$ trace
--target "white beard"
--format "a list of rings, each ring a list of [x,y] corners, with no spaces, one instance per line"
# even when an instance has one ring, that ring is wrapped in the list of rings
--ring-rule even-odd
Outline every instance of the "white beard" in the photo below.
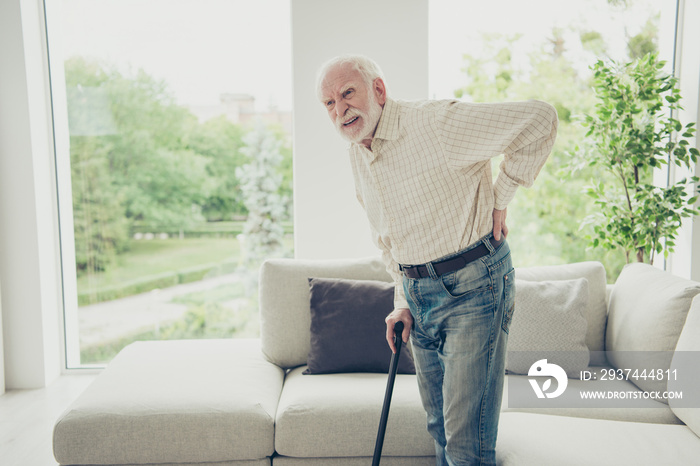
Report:
[[[343,138],[351,142],[360,144],[363,140],[371,138],[377,126],[382,113],[382,107],[376,99],[375,95],[372,92],[369,97],[369,112],[364,112],[354,108],[349,109],[342,120],[336,120],[336,129]],[[342,124],[354,117],[360,117],[362,125],[354,128],[349,132]]]

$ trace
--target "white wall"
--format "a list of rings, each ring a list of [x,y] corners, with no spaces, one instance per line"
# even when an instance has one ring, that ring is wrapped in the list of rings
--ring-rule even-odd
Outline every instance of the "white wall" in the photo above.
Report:
[[[0,282],[0,395],[5,394],[5,387],[4,364],[4,347],[3,342],[2,319],[2,288]]]
[[[378,251],[371,241],[367,219],[356,199],[347,150],[348,144],[337,134],[315,94],[315,78],[318,67],[329,58],[346,53],[359,53],[369,56],[381,66],[385,74],[390,96],[408,100],[428,97],[428,0],[358,0],[351,2],[336,0],[293,0],[291,4],[292,24],[292,49],[294,92],[294,183],[295,253],[297,258],[339,258],[378,255]]]
[[[7,388],[36,388],[44,386],[60,374],[61,361],[59,336],[60,294],[58,263],[55,187],[53,164],[53,143],[51,134],[48,77],[43,24],[42,2],[38,0],[1,0],[0,5],[0,281],[3,287],[2,302],[5,378]]]
[[[700,16],[700,1],[689,1],[681,0],[681,5],[677,49],[677,60],[680,64],[676,71],[679,81],[684,110],[679,113],[679,120],[685,124],[692,121],[700,123],[700,30],[697,26],[697,20]],[[676,241],[676,252],[670,256],[667,265],[667,270],[676,275],[700,281],[700,216],[685,220]],[[677,181],[692,175],[672,165],[673,178]],[[700,148],[700,138],[696,132],[695,147]],[[695,175],[700,177],[700,163],[695,166]]]

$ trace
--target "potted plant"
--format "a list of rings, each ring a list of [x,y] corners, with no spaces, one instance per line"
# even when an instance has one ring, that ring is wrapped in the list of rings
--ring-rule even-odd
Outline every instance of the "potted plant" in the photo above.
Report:
[[[652,182],[653,171],[669,163],[690,171],[700,154],[687,140],[695,134],[695,123],[689,123],[684,127],[674,116],[680,105],[681,98],[676,78],[663,72],[664,62],[658,60],[655,54],[648,55],[626,64],[598,61],[593,67],[593,85],[597,100],[593,115],[585,115],[584,125],[589,128],[586,137],[589,148],[586,155],[589,165],[597,165],[613,176],[608,186],[599,180],[588,190],[599,210],[584,220],[584,224],[591,224],[594,232],[590,237],[592,246],[610,249],[620,248],[625,251],[628,264],[632,255],[639,262],[653,263],[655,254],[673,252],[675,239],[682,219],[699,213],[695,206],[697,177],[688,177],[666,187],[655,186]]]

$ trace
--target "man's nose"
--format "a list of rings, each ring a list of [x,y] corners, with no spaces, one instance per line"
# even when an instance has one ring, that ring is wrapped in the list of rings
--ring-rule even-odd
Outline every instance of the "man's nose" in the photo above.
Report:
[[[335,109],[337,116],[342,117],[346,112],[348,108],[347,104],[343,102],[336,102]]]

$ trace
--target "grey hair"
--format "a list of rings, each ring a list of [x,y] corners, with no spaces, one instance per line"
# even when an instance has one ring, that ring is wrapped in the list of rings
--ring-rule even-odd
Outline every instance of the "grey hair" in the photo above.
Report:
[[[368,88],[371,89],[373,83],[376,78],[380,78],[384,80],[383,72],[376,62],[363,55],[352,55],[348,54],[335,57],[329,60],[322,65],[317,72],[316,87],[317,96],[321,101],[324,97],[322,94],[322,85],[327,73],[338,66],[349,65],[355,70],[359,72]]]

